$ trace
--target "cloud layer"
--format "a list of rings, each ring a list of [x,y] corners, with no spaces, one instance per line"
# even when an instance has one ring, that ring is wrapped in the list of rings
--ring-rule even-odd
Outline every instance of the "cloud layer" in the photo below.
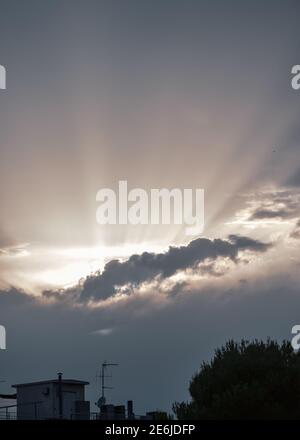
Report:
[[[150,281],[157,280],[162,281],[174,275],[178,272],[189,270],[195,270],[200,264],[210,260],[213,262],[219,258],[237,261],[240,252],[246,251],[257,252],[264,252],[269,249],[270,245],[248,237],[234,235],[230,235],[228,240],[201,238],[191,241],[187,246],[174,247],[170,247],[168,251],[164,253],[153,253],[145,252],[140,255],[135,254],[125,261],[113,260],[107,263],[102,272],[98,272],[89,276],[75,289],[57,292],[48,291],[44,292],[44,296],[49,297],[65,295],[76,293],[78,302],[96,301],[103,300],[113,296],[124,288],[133,288]]]

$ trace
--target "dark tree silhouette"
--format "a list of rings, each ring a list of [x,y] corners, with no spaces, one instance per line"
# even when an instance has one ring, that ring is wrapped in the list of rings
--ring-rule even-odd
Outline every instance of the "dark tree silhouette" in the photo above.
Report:
[[[265,342],[256,340],[252,342],[243,340],[239,343],[230,340],[221,349],[217,349],[212,360],[208,363],[204,362],[201,366],[200,371],[192,378],[189,388],[192,400],[188,403],[174,403],[173,409],[178,419],[300,419],[300,353],[294,351],[289,342],[278,343],[271,340]]]

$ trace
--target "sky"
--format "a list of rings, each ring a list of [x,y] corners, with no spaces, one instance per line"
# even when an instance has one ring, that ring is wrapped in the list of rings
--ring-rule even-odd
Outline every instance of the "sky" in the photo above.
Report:
[[[0,63],[7,71],[7,89],[0,92],[0,324],[7,328],[7,350],[0,352],[0,388],[8,393],[11,384],[53,378],[59,370],[67,377],[91,381],[86,394],[93,404],[100,395],[96,375],[102,361],[107,360],[121,364],[114,369],[109,400],[117,404],[133,398],[137,413],[155,409],[171,410],[172,402],[188,399],[188,382],[203,361],[211,357],[215,349],[230,338],[260,338],[291,339],[291,327],[299,323],[300,171],[300,92],[291,87],[291,66],[300,64],[299,1],[194,0],[50,0],[0,0]],[[205,192],[205,226],[202,234],[196,237],[186,236],[184,225],[99,225],[96,221],[96,193],[101,188],[117,189],[119,180],[127,180],[129,188],[202,188]]]

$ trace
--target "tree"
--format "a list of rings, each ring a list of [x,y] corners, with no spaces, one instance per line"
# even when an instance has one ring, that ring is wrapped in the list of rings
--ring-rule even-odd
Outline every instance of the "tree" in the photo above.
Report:
[[[199,371],[191,380],[189,389],[192,400],[188,403],[175,403],[172,408],[179,419],[300,419],[300,353],[294,351],[290,343],[285,341],[281,344],[271,340],[265,342],[256,340],[252,342],[243,340],[239,343],[230,340],[220,349],[216,350],[213,358],[209,363],[203,362]]]

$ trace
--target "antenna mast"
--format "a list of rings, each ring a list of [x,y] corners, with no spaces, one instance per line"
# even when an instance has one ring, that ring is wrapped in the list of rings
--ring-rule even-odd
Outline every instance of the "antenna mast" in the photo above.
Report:
[[[106,378],[110,378],[112,376],[106,374],[107,370],[107,367],[116,366],[120,365],[116,363],[110,363],[106,361],[104,361],[101,366],[101,375],[99,376],[97,376],[101,378],[101,397],[98,401],[97,403],[98,407],[100,407],[106,403],[105,392],[106,389],[112,389],[112,387],[110,387],[105,384],[105,380]]]

